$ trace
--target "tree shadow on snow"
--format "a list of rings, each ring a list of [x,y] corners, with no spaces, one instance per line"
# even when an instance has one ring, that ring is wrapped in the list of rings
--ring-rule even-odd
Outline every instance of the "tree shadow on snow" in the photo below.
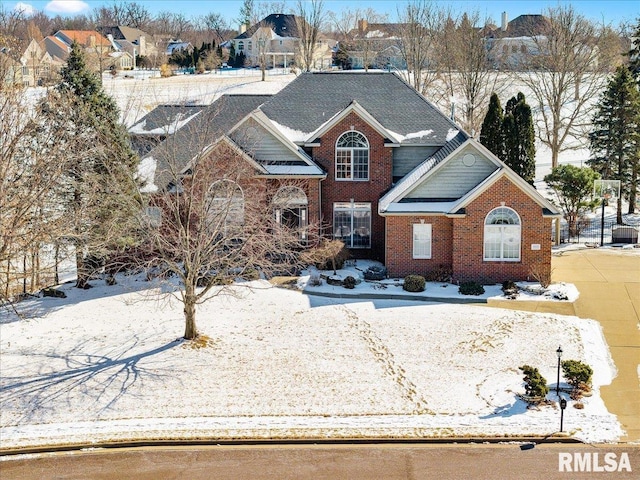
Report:
[[[3,372],[0,384],[0,406],[5,411],[23,412],[17,422],[28,422],[48,411],[58,409],[66,405],[83,402],[83,409],[89,408],[89,402],[96,405],[95,416],[109,409],[137,382],[147,378],[173,377],[169,364],[165,373],[161,373],[161,365],[149,361],[154,357],[181,344],[180,339],[140,353],[129,354],[141,341],[136,335],[130,344],[113,347],[112,352],[102,353],[90,353],[92,346],[88,340],[80,343],[67,353],[57,353],[57,349],[51,349],[50,353],[36,354],[28,354],[27,362],[36,361],[43,365],[57,365],[63,360],[65,367],[42,374],[11,376],[10,372]]]
[[[493,412],[490,414],[479,417],[479,418],[484,419],[490,419],[498,417],[507,418],[516,415],[520,415],[526,413],[528,409],[528,404],[521,400],[516,397],[514,403],[502,405],[495,408]]]

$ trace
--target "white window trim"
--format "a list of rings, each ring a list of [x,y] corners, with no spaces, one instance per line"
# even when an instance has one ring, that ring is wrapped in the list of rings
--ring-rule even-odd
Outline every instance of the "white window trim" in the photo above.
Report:
[[[483,233],[483,261],[492,262],[520,262],[522,257],[522,225],[520,217],[516,211],[508,207],[499,207],[490,211],[485,218]],[[518,228],[518,253],[517,257],[509,258],[504,258],[504,245],[505,247],[504,231],[505,227]],[[515,214],[518,222],[517,224],[487,224],[487,220],[492,213],[499,209],[504,209],[509,210]],[[501,237],[500,246],[500,257],[487,257],[487,233],[491,231],[499,232]]]
[[[432,224],[416,223],[418,224],[413,224],[412,237],[412,247],[413,259],[432,259]],[[421,230],[423,234],[427,233],[429,239],[425,241],[417,240],[416,237],[420,232]],[[420,253],[425,249],[423,248],[416,248],[423,245],[428,241],[428,252],[424,253]]]
[[[370,249],[372,244],[372,214],[371,203],[367,202],[355,202],[335,202],[333,205],[333,224],[334,236],[335,238],[336,224],[335,225],[336,217],[336,212],[349,212],[351,215],[351,224],[349,228],[350,234],[351,244],[345,244],[345,248],[356,249]],[[368,245],[364,246],[354,246],[353,243],[354,221],[355,213],[357,211],[364,212],[368,212],[369,225],[368,226],[369,235]]]
[[[350,130],[345,132],[344,132],[337,138],[335,146],[334,175],[335,181],[358,182],[361,181],[369,181],[370,177],[371,162],[370,155],[370,142],[364,133],[356,130]],[[348,133],[357,133],[363,136],[367,144],[367,174],[366,178],[354,178],[354,151],[364,151],[365,147],[338,147],[341,138]],[[350,151],[350,178],[338,178],[338,151]]]

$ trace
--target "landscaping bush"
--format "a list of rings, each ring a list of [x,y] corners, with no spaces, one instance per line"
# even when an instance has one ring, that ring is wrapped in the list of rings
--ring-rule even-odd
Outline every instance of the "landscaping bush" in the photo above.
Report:
[[[450,283],[452,279],[453,274],[452,269],[444,265],[440,265],[432,270],[428,272],[424,275],[426,281],[431,282],[439,282]]]
[[[524,365],[518,368],[524,373],[525,391],[527,396],[543,399],[549,391],[546,379],[542,377],[537,368],[528,365]]]
[[[477,282],[470,281],[468,282],[464,282],[459,285],[459,293],[463,295],[475,295],[473,296],[481,295],[485,293],[483,286]]]
[[[348,276],[342,281],[344,288],[350,289],[354,289],[357,282],[355,278],[352,276]]]
[[[580,361],[574,360],[566,360],[561,363],[564,379],[575,389],[580,389],[590,385],[593,373],[592,367]]]
[[[380,280],[387,278],[388,273],[386,267],[373,265],[369,267],[366,271],[363,272],[363,276],[365,280],[375,281]]]
[[[248,281],[252,281],[257,280],[260,278],[260,274],[258,270],[252,267],[248,267],[240,274],[240,278],[241,278]]]
[[[425,290],[425,285],[426,283],[425,278],[419,275],[409,275],[404,278],[403,290],[410,292],[421,292]]]
[[[519,289],[515,282],[509,280],[502,282],[502,290],[505,296],[510,299],[515,299],[518,295]]]

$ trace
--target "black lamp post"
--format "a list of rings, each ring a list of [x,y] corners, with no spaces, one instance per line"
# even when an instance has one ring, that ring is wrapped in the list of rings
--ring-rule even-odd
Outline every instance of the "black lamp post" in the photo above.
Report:
[[[563,432],[563,415],[567,405],[567,402],[563,397],[560,401],[561,416],[560,421],[560,432]]]
[[[560,345],[556,351],[558,359],[557,370],[557,382],[556,391],[558,397],[560,392],[559,386],[560,378],[561,359],[563,351]]]

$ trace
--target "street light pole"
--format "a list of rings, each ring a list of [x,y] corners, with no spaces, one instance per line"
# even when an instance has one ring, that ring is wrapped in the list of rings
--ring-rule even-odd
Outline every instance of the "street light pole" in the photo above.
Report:
[[[557,377],[556,392],[558,397],[559,397],[560,391],[559,387],[560,377],[561,359],[563,351],[560,345],[556,351],[558,359],[557,370]]]

